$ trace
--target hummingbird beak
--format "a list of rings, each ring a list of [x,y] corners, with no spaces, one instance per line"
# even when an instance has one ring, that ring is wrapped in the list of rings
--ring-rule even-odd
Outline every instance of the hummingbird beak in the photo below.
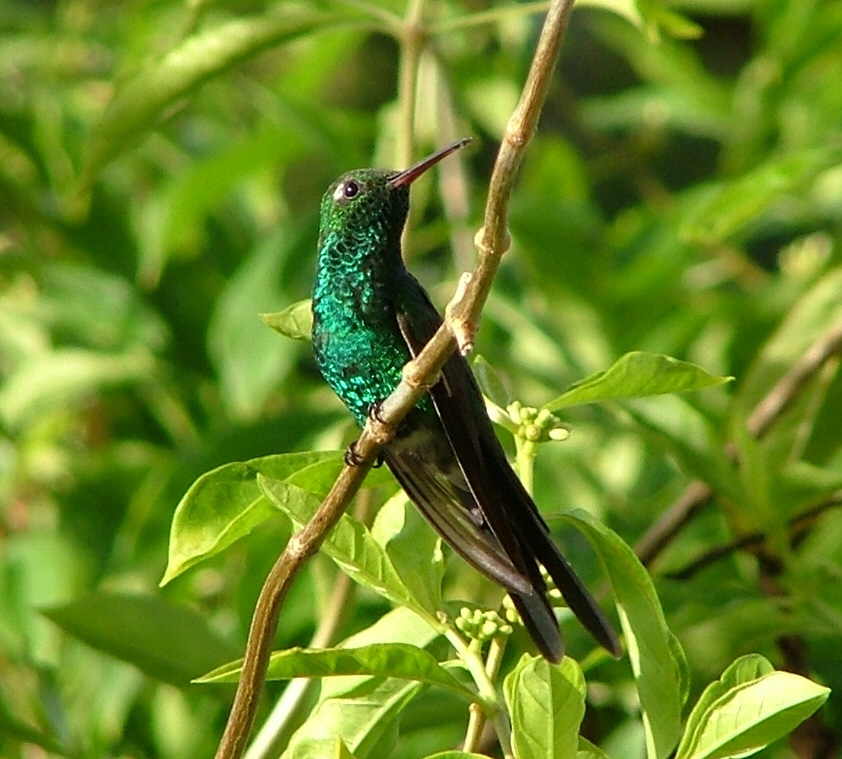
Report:
[[[406,169],[402,171],[395,176],[388,180],[388,184],[391,189],[409,185],[418,177],[447,156],[466,145],[473,140],[471,137],[464,137],[443,148]]]

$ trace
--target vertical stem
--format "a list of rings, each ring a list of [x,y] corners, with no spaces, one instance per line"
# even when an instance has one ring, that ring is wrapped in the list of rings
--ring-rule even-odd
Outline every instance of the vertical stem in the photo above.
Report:
[[[398,117],[396,166],[400,168],[410,165],[413,159],[414,145],[415,110],[419,62],[424,43],[425,32],[422,22],[423,0],[411,0],[398,40],[400,47],[398,90]]]
[[[401,168],[408,166],[412,163],[414,154],[415,112],[420,60],[424,44],[425,32],[422,19],[423,7],[423,0],[411,0],[399,39],[401,49],[399,66],[398,99],[399,105],[396,167]],[[407,222],[404,227],[401,246],[402,254],[405,259],[409,250],[408,237],[412,228],[413,205],[411,205]]]
[[[534,466],[537,453],[537,445],[533,442],[525,439],[519,435],[515,435],[516,455],[515,467],[519,477],[527,492],[531,495],[533,494],[534,480]]]

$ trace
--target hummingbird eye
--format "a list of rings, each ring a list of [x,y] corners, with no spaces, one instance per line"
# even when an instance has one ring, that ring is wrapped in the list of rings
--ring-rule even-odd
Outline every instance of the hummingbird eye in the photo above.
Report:
[[[358,196],[361,192],[361,188],[358,182],[354,180],[349,180],[339,185],[334,193],[335,200],[340,201],[345,201],[350,200]]]

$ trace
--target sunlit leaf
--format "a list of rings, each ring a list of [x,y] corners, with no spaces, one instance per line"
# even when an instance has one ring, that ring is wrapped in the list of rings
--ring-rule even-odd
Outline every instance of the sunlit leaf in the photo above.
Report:
[[[616,597],[620,619],[639,694],[646,734],[647,756],[653,759],[664,759],[674,749],[681,731],[681,712],[686,693],[686,665],[681,647],[667,626],[664,614],[650,577],[630,547],[609,528],[584,511],[562,514],[563,519],[573,524],[587,537],[606,570]]]
[[[557,667],[541,658],[524,656],[513,671],[504,679],[504,692],[512,723],[512,742],[517,759],[575,759],[578,748],[578,732],[585,710],[585,681],[578,664],[569,657],[565,657]]]
[[[727,669],[720,680],[713,683],[705,690],[690,716],[685,734],[677,752],[676,759],[721,759],[749,756],[789,733],[822,705],[830,693],[828,689],[792,673],[774,671],[768,661],[757,655],[750,655],[737,660]]]
[[[192,566],[221,552],[278,512],[261,492],[256,477],[262,472],[277,479],[292,477],[309,466],[326,462],[332,467],[340,456],[334,452],[302,452],[263,457],[245,462],[235,462],[221,466],[199,477],[187,491],[176,508],[171,525],[168,564],[161,585],[165,584]]]
[[[298,759],[304,747],[313,740],[324,740],[325,736],[340,737],[349,750],[359,759],[388,756],[397,737],[397,729],[401,718],[408,705],[421,693],[425,686],[417,682],[392,679],[370,679],[364,684],[358,685],[343,697],[329,698],[321,701],[310,713],[304,724],[297,730],[285,752],[281,755],[282,759]]]
[[[431,654],[414,645],[394,643],[382,643],[356,648],[308,649],[296,648],[275,652],[271,655],[267,676],[268,680],[287,680],[300,677],[319,678],[342,676],[391,677],[421,682],[449,689],[469,701],[475,699],[475,693],[464,686],[445,669],[439,663]],[[236,682],[241,671],[241,661],[222,666],[197,679],[197,682]]]
[[[275,313],[267,313],[261,314],[261,319],[272,329],[284,336],[296,340],[307,341],[311,340],[312,326],[312,312],[310,299],[305,299],[292,304],[282,311]]]
[[[552,411],[579,404],[642,397],[672,393],[687,392],[714,386],[730,381],[731,377],[718,377],[693,364],[667,356],[640,352],[632,352],[624,355],[606,370],[594,374],[573,384],[566,392],[545,406]]]
[[[345,513],[322,543],[321,550],[333,559],[339,567],[356,581],[374,590],[394,602],[412,609],[435,625],[439,624],[436,620],[437,607],[431,604],[429,598],[418,597],[407,587],[393,565],[385,549],[374,538],[369,530],[363,523]],[[291,519],[296,528],[300,528],[310,520],[320,504],[320,499],[293,484],[261,475],[258,480],[262,492]]]

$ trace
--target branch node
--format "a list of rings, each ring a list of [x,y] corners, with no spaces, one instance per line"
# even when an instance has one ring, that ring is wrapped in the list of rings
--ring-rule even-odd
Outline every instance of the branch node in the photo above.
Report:
[[[486,258],[496,254],[501,257],[510,249],[512,240],[511,236],[507,228],[502,229],[502,238],[498,241],[488,238],[486,232],[486,227],[482,226],[477,232],[474,237],[474,244],[482,258]]]
[[[478,320],[470,316],[466,317],[462,315],[466,312],[464,305],[473,276],[470,272],[464,272],[461,276],[453,298],[447,306],[445,312],[445,320],[456,341],[459,350],[462,355],[466,355],[472,351],[474,346],[474,338],[478,328]]]
[[[417,358],[415,358],[403,366],[402,373],[403,380],[413,389],[422,389],[427,391],[435,385],[441,375],[437,372],[431,377],[427,376],[427,371],[421,367]]]

